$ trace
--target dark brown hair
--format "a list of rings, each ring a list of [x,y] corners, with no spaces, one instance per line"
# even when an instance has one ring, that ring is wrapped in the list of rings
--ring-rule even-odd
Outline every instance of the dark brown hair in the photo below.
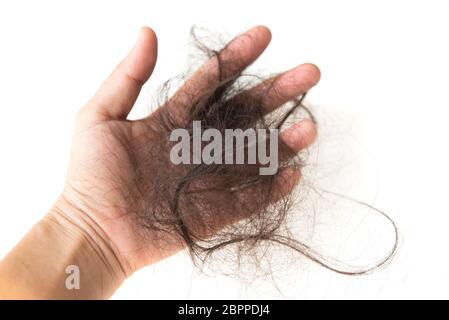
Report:
[[[201,265],[214,253],[230,246],[236,249],[234,257],[238,259],[243,255],[254,254],[256,248],[266,244],[274,244],[287,247],[336,272],[347,274],[365,274],[385,264],[394,254],[397,244],[397,234],[394,246],[387,256],[373,266],[361,269],[351,269],[342,267],[295,239],[288,227],[288,217],[295,199],[289,189],[281,187],[291,183],[289,177],[292,172],[299,172],[304,162],[300,156],[279,140],[279,169],[275,175],[259,175],[260,164],[229,165],[225,164],[188,164],[174,165],[169,158],[170,149],[173,144],[169,140],[169,134],[173,129],[184,128],[191,132],[193,120],[200,121],[203,129],[214,128],[223,133],[225,129],[281,129],[292,115],[302,109],[310,119],[316,121],[304,102],[305,94],[285,104],[285,106],[267,115],[262,103],[263,98],[272,87],[257,95],[251,94],[247,89],[264,79],[260,77],[235,70],[235,59],[223,59],[219,50],[211,50],[193,32],[192,35],[198,49],[211,59],[215,59],[219,72],[210,79],[211,86],[207,92],[196,93],[183,100],[182,105],[176,107],[187,111],[182,118],[168,111],[157,110],[155,114],[159,127],[151,129],[159,134],[153,144],[147,158],[157,162],[157,166],[141,164],[142,174],[151,175],[150,183],[141,191],[144,195],[152,197],[156,205],[147,206],[138,214],[141,225],[171,236],[173,240],[182,242],[187,248],[193,260],[197,265]],[[171,84],[170,80],[161,88],[159,105],[167,105]]]

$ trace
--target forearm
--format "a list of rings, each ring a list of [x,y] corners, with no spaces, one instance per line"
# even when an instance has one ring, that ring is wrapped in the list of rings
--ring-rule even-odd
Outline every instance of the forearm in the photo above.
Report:
[[[102,237],[87,223],[83,223],[82,214],[62,200],[59,200],[49,213],[31,229],[19,243],[0,263],[0,299],[96,299],[109,298],[125,279],[125,275],[118,260],[111,249]],[[77,216],[79,221],[73,221],[72,216]]]

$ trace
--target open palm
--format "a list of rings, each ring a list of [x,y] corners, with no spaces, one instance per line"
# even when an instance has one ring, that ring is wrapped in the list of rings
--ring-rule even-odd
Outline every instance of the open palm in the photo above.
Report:
[[[157,55],[157,41],[155,33],[149,28],[143,28],[137,43],[129,54],[117,67],[95,95],[77,115],[70,162],[63,198],[65,202],[78,209],[82,214],[77,214],[75,218],[83,221],[93,232],[94,236],[100,238],[109,245],[120,262],[125,272],[129,274],[142,267],[160,260],[182,249],[178,242],[162,245],[163,235],[144,230],[136,218],[143,211],[160,206],[151,195],[155,190],[159,180],[164,178],[159,175],[160,161],[165,160],[154,150],[164,150],[166,132],[160,132],[158,124],[165,112],[170,112],[182,118],[183,109],[179,107],[184,99],[198,93],[203,93],[211,87],[210,76],[217,72],[217,65],[214,58],[207,62],[187,81],[168,103],[146,118],[134,121],[130,121],[126,119],[137,98],[143,84],[148,80],[155,66]],[[303,64],[266,81],[250,90],[255,93],[260,90],[264,90],[269,86],[273,88],[272,94],[266,95],[266,105],[270,110],[307,91],[318,82],[320,75],[319,71],[313,64]],[[235,72],[240,72],[255,60],[267,46],[271,38],[270,32],[266,27],[258,26],[235,38],[220,54],[221,58],[236,59]],[[293,151],[299,151],[312,143],[316,135],[314,124],[308,120],[302,120],[282,133],[281,138]],[[299,181],[300,173],[296,172],[288,176],[289,182],[278,185],[288,191]],[[146,169],[143,177],[142,168]]]

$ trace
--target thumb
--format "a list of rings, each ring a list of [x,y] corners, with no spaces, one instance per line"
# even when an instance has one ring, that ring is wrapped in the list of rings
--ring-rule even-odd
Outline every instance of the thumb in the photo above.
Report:
[[[155,32],[150,28],[144,26],[141,31],[137,42],[125,59],[121,61],[115,69],[102,85],[95,95],[84,108],[90,116],[94,115],[96,121],[115,120],[124,120],[131,110],[137,98],[144,83],[148,80],[154,69],[157,58],[157,38]]]

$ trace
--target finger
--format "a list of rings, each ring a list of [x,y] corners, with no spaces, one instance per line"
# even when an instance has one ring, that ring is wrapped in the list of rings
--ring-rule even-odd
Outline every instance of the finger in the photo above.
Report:
[[[262,107],[267,114],[287,102],[303,94],[308,91],[320,81],[320,70],[313,64],[307,63],[298,66],[275,77],[267,80],[242,94],[258,97],[262,98]]]
[[[289,195],[297,185],[301,177],[301,173],[299,167],[295,166],[289,166],[280,170],[276,176],[270,176],[273,180],[268,182],[268,179],[258,183],[249,185],[240,189],[234,193],[220,193],[222,205],[216,208],[211,216],[206,215],[202,215],[203,223],[201,227],[197,220],[196,227],[200,227],[200,233],[202,237],[207,237],[214,234],[218,231],[235,223],[243,219],[250,218],[254,215],[264,211],[267,207],[280,201]],[[261,201],[261,194],[267,195]]]
[[[272,185],[267,180],[262,186],[260,183],[251,185],[247,188],[243,189],[240,195],[240,201],[237,203],[245,204],[245,207],[239,208],[238,207],[237,212],[242,212],[239,218],[244,218],[249,216],[252,212],[260,210],[260,205],[264,206],[274,204],[284,198],[293,191],[300,180],[301,176],[300,168],[296,166],[289,166],[278,170],[277,175],[273,176]],[[266,194],[265,201],[260,201],[260,194]],[[269,189],[269,196],[267,192]]]
[[[201,67],[194,74],[177,92],[170,100],[166,107],[173,117],[181,120],[189,109],[187,107],[191,101],[192,97],[200,97],[205,95],[213,89],[221,81],[239,73],[258,58],[268,45],[271,39],[271,32],[266,26],[257,26],[238,36],[227,45],[218,55],[218,57],[213,57]]]
[[[308,147],[316,140],[317,136],[317,131],[315,123],[309,119],[304,119],[295,124],[287,129],[281,133],[280,138],[288,147],[296,153]]]
[[[145,27],[141,30],[138,40],[134,47],[123,61],[122,60],[112,73],[103,84],[92,99],[86,104],[86,109],[90,112],[94,112],[100,120],[125,119],[135,102],[143,85],[148,79],[152,73],[157,59],[157,40],[156,35],[152,29]]]
[[[299,182],[301,177],[301,173],[299,168],[294,166],[284,168],[276,177],[275,180],[275,186],[277,190],[276,196],[273,200],[275,202],[280,200],[287,195],[291,193]]]

